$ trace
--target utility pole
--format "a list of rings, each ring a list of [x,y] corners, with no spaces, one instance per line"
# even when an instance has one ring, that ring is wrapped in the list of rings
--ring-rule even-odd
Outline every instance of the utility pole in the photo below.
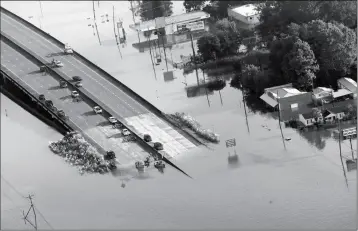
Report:
[[[119,45],[118,39],[116,38],[120,35],[118,34],[117,36],[115,29],[115,8],[113,4],[113,18],[112,16],[113,20],[113,26],[114,34],[116,41],[117,46],[122,60],[122,57],[123,59],[122,55]]]
[[[341,147],[341,133],[340,120],[338,120],[338,124],[339,128],[338,127],[339,137],[339,148],[340,158],[342,166],[343,172],[346,182],[347,187],[348,189],[348,183],[345,170],[343,162]]]
[[[39,2],[41,13],[42,18],[43,16],[42,4],[40,0]]]
[[[151,35],[149,35],[148,38],[148,40],[147,40],[149,44],[149,48],[151,60],[154,73],[155,77],[156,81],[157,80],[156,75],[156,71],[155,70],[153,58],[151,48],[151,40],[150,39]],[[149,32],[149,27],[148,30]]]
[[[278,97],[278,90],[277,92],[277,96],[276,100],[277,98],[278,108],[278,116],[279,120],[277,121],[279,121],[279,125],[281,133],[282,140],[284,147],[285,151],[286,149],[284,138],[283,133],[281,125],[281,120],[280,109],[280,105]]]
[[[94,22],[97,34],[98,40],[99,40],[99,44],[102,45],[101,43],[100,36],[98,30],[98,29],[96,21],[95,7],[94,3],[95,5],[94,1],[92,1],[93,5],[93,10]]]
[[[243,88],[241,86],[242,92],[242,99],[244,106],[244,110],[246,119],[246,123],[248,131],[249,135],[250,133],[249,125],[248,123],[248,119],[246,107],[246,104],[244,96],[245,93]]]
[[[352,141],[351,136],[349,137],[351,150],[352,156],[352,157],[353,162],[355,158],[354,157],[354,153],[352,145]]]
[[[193,40],[192,34],[190,30],[189,29],[189,34],[190,36],[192,49],[194,62],[196,73],[198,86],[200,85],[199,80],[197,66],[195,51]]]
[[[28,195],[30,196],[24,198],[28,198],[30,201],[30,207],[28,211],[25,216],[24,210],[23,213],[24,217],[23,218],[26,225],[26,220],[36,231],[38,227],[37,224],[37,218],[36,213],[33,202],[32,201],[33,195]],[[31,210],[33,211],[34,215],[35,222],[34,222],[35,224],[32,223],[28,218],[28,216]]]
[[[206,94],[207,98],[207,100],[209,107],[211,106],[210,103],[207,90],[207,87],[205,87]],[[205,75],[204,70],[202,70],[204,82],[204,85],[206,81],[205,80]]]
[[[161,34],[163,33],[158,33],[158,44],[159,42],[159,35],[162,39],[162,42],[164,53],[166,64],[166,68],[168,72],[168,66],[166,53],[164,41],[164,35]]]
[[[134,1],[130,0],[131,9],[132,13],[132,17],[134,25],[134,27],[136,23],[135,20],[134,13],[133,2]],[[139,32],[140,31],[136,30],[137,32],[138,40],[139,44],[141,42],[140,39]]]

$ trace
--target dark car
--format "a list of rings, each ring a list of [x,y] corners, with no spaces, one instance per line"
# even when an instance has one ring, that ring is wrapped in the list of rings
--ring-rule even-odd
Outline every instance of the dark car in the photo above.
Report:
[[[145,134],[143,138],[145,140],[143,141],[149,142],[153,141],[152,140],[151,136],[147,134]]]
[[[155,142],[154,144],[154,148],[157,150],[163,150],[163,144],[159,142]]]
[[[45,96],[42,94],[39,95],[39,100],[43,101],[44,99],[45,101]]]
[[[63,81],[60,81],[60,87],[62,88],[66,88],[67,86],[67,82]]]
[[[65,118],[65,114],[63,110],[58,110],[57,113],[59,116],[63,118],[64,116]]]
[[[82,81],[82,78],[79,76],[74,76],[72,77],[73,81]]]
[[[46,100],[45,103],[46,106],[49,107],[53,107],[53,102],[50,100]]]
[[[105,160],[111,160],[116,158],[115,153],[112,151],[107,151],[106,155],[104,157]]]

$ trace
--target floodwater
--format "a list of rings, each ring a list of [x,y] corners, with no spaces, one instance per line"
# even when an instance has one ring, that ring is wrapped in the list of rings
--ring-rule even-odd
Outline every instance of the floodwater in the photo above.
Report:
[[[155,68],[155,76],[148,52],[140,53],[130,46],[137,41],[137,35],[127,27],[132,21],[128,2],[100,2],[100,9],[96,7],[97,15],[112,13],[112,5],[115,5],[116,15],[120,15],[128,35],[128,46],[121,48],[122,60],[115,43],[112,24],[99,22],[99,29],[102,43],[101,47],[86,17],[92,17],[92,2],[42,2],[44,18],[40,18],[39,2],[2,2],[4,7],[42,27],[52,35],[69,44],[82,54],[122,81],[165,112],[185,112],[195,117],[205,128],[209,128],[220,134],[222,142],[207,149],[202,147],[182,155],[175,162],[194,179],[188,178],[168,166],[163,174],[151,169],[141,177],[132,169],[127,169],[127,176],[113,175],[92,175],[80,176],[77,170],[52,153],[47,147],[49,140],[59,140],[61,136],[5,97],[1,96],[1,174],[10,185],[2,179],[1,225],[3,229],[32,229],[21,220],[23,210],[28,210],[29,202],[18,195],[33,193],[36,207],[44,216],[51,226],[57,229],[74,229],[171,228],[187,229],[192,228],[289,229],[354,229],[356,225],[356,171],[347,172],[347,184],[344,177],[340,160],[338,143],[332,136],[333,131],[327,131],[323,135],[316,132],[302,133],[283,127],[284,137],[289,137],[292,141],[286,141],[284,148],[278,123],[272,115],[248,110],[246,119],[241,92],[228,86],[219,92],[188,98],[184,86],[197,83],[195,72],[184,77],[181,70],[175,70],[175,80],[168,82],[164,81],[165,62]],[[191,43],[176,46],[173,55],[187,54]],[[343,141],[342,153],[347,159],[351,156],[349,141]],[[236,138],[237,148],[226,149],[224,140]],[[228,161],[228,156],[236,152],[240,158],[237,164]],[[38,216],[38,226],[42,229],[49,229],[48,225],[43,218]],[[175,2],[174,13],[182,13],[181,2]],[[200,82],[204,77],[199,70]],[[356,139],[352,145],[356,149]]]

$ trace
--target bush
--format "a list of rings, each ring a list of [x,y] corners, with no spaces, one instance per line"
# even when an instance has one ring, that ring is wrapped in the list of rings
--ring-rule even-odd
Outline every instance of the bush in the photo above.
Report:
[[[69,132],[60,140],[56,142],[51,142],[48,147],[56,154],[64,158],[68,162],[72,165],[78,166],[79,170],[81,174],[88,173],[95,173],[95,172],[103,174],[109,172],[111,163],[112,165],[114,161],[105,161],[103,157],[100,157],[100,155],[95,148],[86,141],[80,133],[76,132]]]
[[[192,130],[199,136],[211,142],[215,143],[219,143],[220,141],[219,136],[210,130],[206,129],[202,129],[200,125],[195,119],[190,116],[183,113],[175,113],[175,114],[168,115],[170,116],[170,118],[174,119],[176,123],[181,124],[187,127]]]

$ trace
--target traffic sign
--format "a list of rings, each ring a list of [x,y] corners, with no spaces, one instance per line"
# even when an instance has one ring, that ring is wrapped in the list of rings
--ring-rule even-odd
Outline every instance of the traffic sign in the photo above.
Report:
[[[226,146],[227,148],[231,147],[235,147],[236,146],[236,142],[235,138],[227,140],[226,141]]]

